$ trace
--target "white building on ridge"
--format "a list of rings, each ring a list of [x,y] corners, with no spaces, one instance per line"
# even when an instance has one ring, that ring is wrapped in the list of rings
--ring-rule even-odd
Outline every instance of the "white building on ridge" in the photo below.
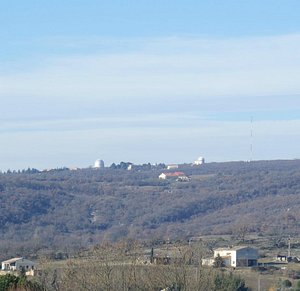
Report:
[[[171,165],[167,165],[167,169],[170,170],[174,169],[178,169],[180,167],[176,164],[169,164]]]
[[[193,164],[196,165],[201,165],[205,163],[205,161],[204,157],[200,157],[196,160],[195,160]]]
[[[94,164],[94,168],[104,168],[105,164],[104,166],[104,161],[99,159],[97,159]]]

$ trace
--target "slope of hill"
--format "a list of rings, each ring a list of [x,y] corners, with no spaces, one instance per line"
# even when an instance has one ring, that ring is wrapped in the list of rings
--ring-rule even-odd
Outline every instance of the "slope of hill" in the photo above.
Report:
[[[173,238],[173,239],[206,234],[225,234],[242,235],[246,232],[266,233],[270,234],[299,233],[300,213],[300,160],[291,161],[272,161],[217,163],[211,163],[196,167],[181,165],[179,169],[192,177],[190,182],[165,181],[157,179],[162,170],[156,169],[134,170],[130,171],[119,169],[86,169],[75,171],[65,170],[37,173],[9,173],[0,175],[0,253],[4,255],[12,252],[22,254],[26,252],[37,252],[42,249],[66,250],[84,247],[98,242],[102,239],[118,240],[123,237],[128,237],[140,239]]]

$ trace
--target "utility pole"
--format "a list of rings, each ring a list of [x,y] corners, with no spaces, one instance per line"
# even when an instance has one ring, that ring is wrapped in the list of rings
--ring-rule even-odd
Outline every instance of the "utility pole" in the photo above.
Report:
[[[151,249],[150,262],[152,265],[154,262],[154,248],[152,247]]]
[[[288,242],[288,257],[291,257],[291,245],[290,241],[291,239],[289,235]]]

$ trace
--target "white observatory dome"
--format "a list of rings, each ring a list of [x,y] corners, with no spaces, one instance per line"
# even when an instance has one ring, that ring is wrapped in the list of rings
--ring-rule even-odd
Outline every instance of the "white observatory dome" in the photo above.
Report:
[[[104,161],[99,159],[97,159],[94,164],[94,168],[104,168]]]
[[[194,160],[194,165],[201,165],[205,163],[205,161],[204,157],[199,157],[195,162]]]

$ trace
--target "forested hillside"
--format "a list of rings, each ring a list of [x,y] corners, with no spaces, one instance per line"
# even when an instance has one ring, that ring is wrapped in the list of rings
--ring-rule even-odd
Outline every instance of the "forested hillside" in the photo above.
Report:
[[[178,182],[174,180],[159,180],[158,175],[164,170],[146,167],[130,171],[116,167],[101,169],[85,169],[74,171],[65,169],[42,172],[29,171],[22,173],[10,173],[0,174],[0,253],[2,257],[12,253],[16,255],[31,252],[37,253],[41,250],[67,251],[95,244],[104,239],[115,241],[124,237],[146,240],[152,240],[158,238],[183,239],[193,236],[207,234],[224,234],[241,235],[252,232],[264,234],[300,233],[300,160],[291,161],[272,161],[217,163],[212,163],[199,166],[181,165],[179,169],[191,177],[191,182]]]

